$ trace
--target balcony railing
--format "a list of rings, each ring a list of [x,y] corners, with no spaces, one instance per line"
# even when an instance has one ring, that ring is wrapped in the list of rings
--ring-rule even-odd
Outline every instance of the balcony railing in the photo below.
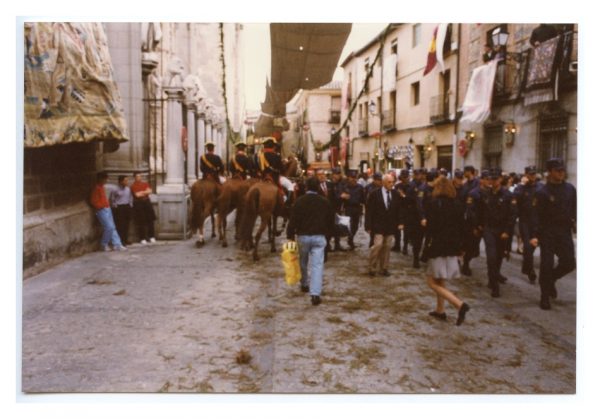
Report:
[[[443,123],[449,121],[449,114],[450,94],[444,94],[440,95],[431,97],[430,102],[430,123],[436,124]]]
[[[396,129],[395,112],[395,110],[391,109],[393,110],[387,110],[383,111],[383,130],[386,131],[390,131]]]
[[[361,136],[367,136],[368,134],[368,119],[366,118],[362,119],[359,119],[358,124],[358,135]]]
[[[341,120],[341,111],[337,110],[331,110],[330,113],[330,117],[328,122],[334,124],[339,124]]]

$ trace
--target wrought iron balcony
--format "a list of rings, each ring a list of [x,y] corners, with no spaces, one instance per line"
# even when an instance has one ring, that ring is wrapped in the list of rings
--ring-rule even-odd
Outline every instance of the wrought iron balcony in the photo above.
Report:
[[[430,102],[430,123],[435,124],[443,123],[449,121],[449,115],[450,94],[444,94],[440,95],[431,97]]]
[[[390,131],[396,129],[395,112],[395,110],[391,109],[393,110],[384,110],[383,113],[383,130],[386,131]]]

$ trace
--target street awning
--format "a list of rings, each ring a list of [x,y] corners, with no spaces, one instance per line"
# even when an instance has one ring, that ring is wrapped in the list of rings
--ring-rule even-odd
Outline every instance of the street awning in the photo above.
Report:
[[[271,83],[274,91],[287,91],[297,89],[312,89],[317,88],[331,81],[342,51],[351,30],[351,24],[341,23],[272,23],[270,27],[271,35]]]
[[[27,22],[24,29],[25,40],[24,74],[25,89],[24,106],[25,137],[24,142],[25,147],[39,147],[78,142],[88,142],[98,140],[109,141],[115,145],[128,139],[127,128],[119,91],[113,77],[113,69],[106,36],[101,23],[48,22],[40,23]]]

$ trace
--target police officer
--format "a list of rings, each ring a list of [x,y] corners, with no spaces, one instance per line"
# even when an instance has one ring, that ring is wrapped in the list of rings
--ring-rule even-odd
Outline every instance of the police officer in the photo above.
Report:
[[[537,277],[535,272],[533,260],[533,254],[535,249],[530,242],[533,228],[534,214],[533,202],[536,194],[542,188],[542,184],[537,181],[537,171],[535,166],[527,166],[525,169],[525,176],[526,182],[517,185],[514,193],[517,203],[520,236],[523,242],[523,246],[522,273],[528,276],[530,282],[535,283]]]
[[[212,179],[220,184],[220,180],[219,176],[224,174],[224,166],[220,156],[214,153],[215,144],[209,140],[205,145],[206,152],[201,156],[200,161],[200,169],[203,175],[203,179]]]
[[[463,174],[465,179],[463,185],[463,189],[460,194],[465,200],[466,216],[464,246],[465,253],[463,257],[463,263],[461,267],[461,273],[466,276],[471,276],[472,272],[469,265],[472,259],[479,256],[480,252],[481,232],[476,230],[475,219],[474,213],[478,212],[480,195],[480,179],[475,176],[475,168],[470,165],[464,166]],[[489,172],[486,169],[484,178],[484,172],[482,171],[481,181],[487,182]]]
[[[396,190],[400,197],[400,210],[403,218],[407,211],[407,197],[408,189],[410,184],[409,175],[409,171],[406,169],[401,169],[399,176],[399,180],[394,186],[394,190]],[[407,231],[398,229],[395,238],[395,244],[392,250],[400,250],[401,236],[403,236],[403,240],[402,253],[407,256],[408,250],[408,243],[409,241]]]
[[[552,158],[545,163],[548,174],[546,183],[536,194],[533,202],[534,212],[533,233],[530,242],[532,246],[540,246],[541,250],[540,275],[539,279],[541,294],[540,308],[544,310],[551,310],[550,298],[557,298],[557,292],[555,284],[558,279],[575,269],[576,264],[572,232],[576,232],[576,188],[565,180],[565,169],[563,160],[559,158]],[[558,265],[554,267],[554,255],[558,256]]]
[[[427,223],[427,215],[432,200],[433,184],[436,179],[439,175],[438,169],[433,168],[426,172],[426,181],[422,183],[417,196],[417,208],[419,215],[420,225],[425,229],[424,246],[420,261],[426,262],[425,251],[430,240],[430,237],[428,236],[426,227]]]
[[[245,180],[252,170],[252,163],[251,159],[247,156],[246,151],[246,145],[243,141],[239,141],[235,143],[236,151],[235,156],[232,156],[229,166],[229,170],[232,174],[232,178],[239,178]]]
[[[502,261],[506,247],[506,241],[509,239],[511,230],[514,225],[514,221],[513,217],[514,211],[511,207],[513,202],[509,192],[501,187],[502,177],[500,169],[491,169],[489,172],[489,181],[485,188],[481,189],[481,195],[479,209],[477,216],[477,228],[482,232],[482,236],[485,244],[488,279],[488,287],[491,288],[491,295],[495,298],[500,296],[499,288],[499,284],[506,282],[506,277],[502,276],[500,272]]]
[[[413,178],[408,187],[406,196],[405,217],[405,227],[408,231],[410,241],[412,246],[413,254],[413,268],[420,268],[419,258],[422,246],[424,234],[424,228],[421,224],[419,215],[418,204],[419,194],[424,182],[425,169],[415,169],[413,172]]]
[[[365,199],[363,187],[357,183],[357,178],[358,174],[357,170],[349,170],[347,176],[347,182],[340,187],[340,192],[338,197],[341,201],[342,211],[350,217],[351,225],[351,231],[348,237],[348,245],[351,251],[355,249],[354,237],[358,229],[359,221],[362,214],[362,207],[365,203]]]
[[[263,150],[258,155],[258,169],[263,179],[272,179],[275,185],[279,186],[279,178],[281,171],[282,173],[283,166],[280,154],[276,150],[276,142],[274,137],[266,137],[263,141]]]

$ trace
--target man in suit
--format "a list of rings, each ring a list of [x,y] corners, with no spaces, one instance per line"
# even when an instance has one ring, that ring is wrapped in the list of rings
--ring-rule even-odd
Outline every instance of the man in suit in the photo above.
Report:
[[[387,276],[391,275],[388,269],[390,252],[394,237],[395,231],[402,228],[400,197],[397,191],[393,189],[394,180],[391,175],[385,174],[382,180],[383,185],[381,189],[375,191],[369,195],[365,220],[365,230],[374,236],[374,243],[370,250],[369,259],[369,276],[375,276],[379,265],[381,275]]]

